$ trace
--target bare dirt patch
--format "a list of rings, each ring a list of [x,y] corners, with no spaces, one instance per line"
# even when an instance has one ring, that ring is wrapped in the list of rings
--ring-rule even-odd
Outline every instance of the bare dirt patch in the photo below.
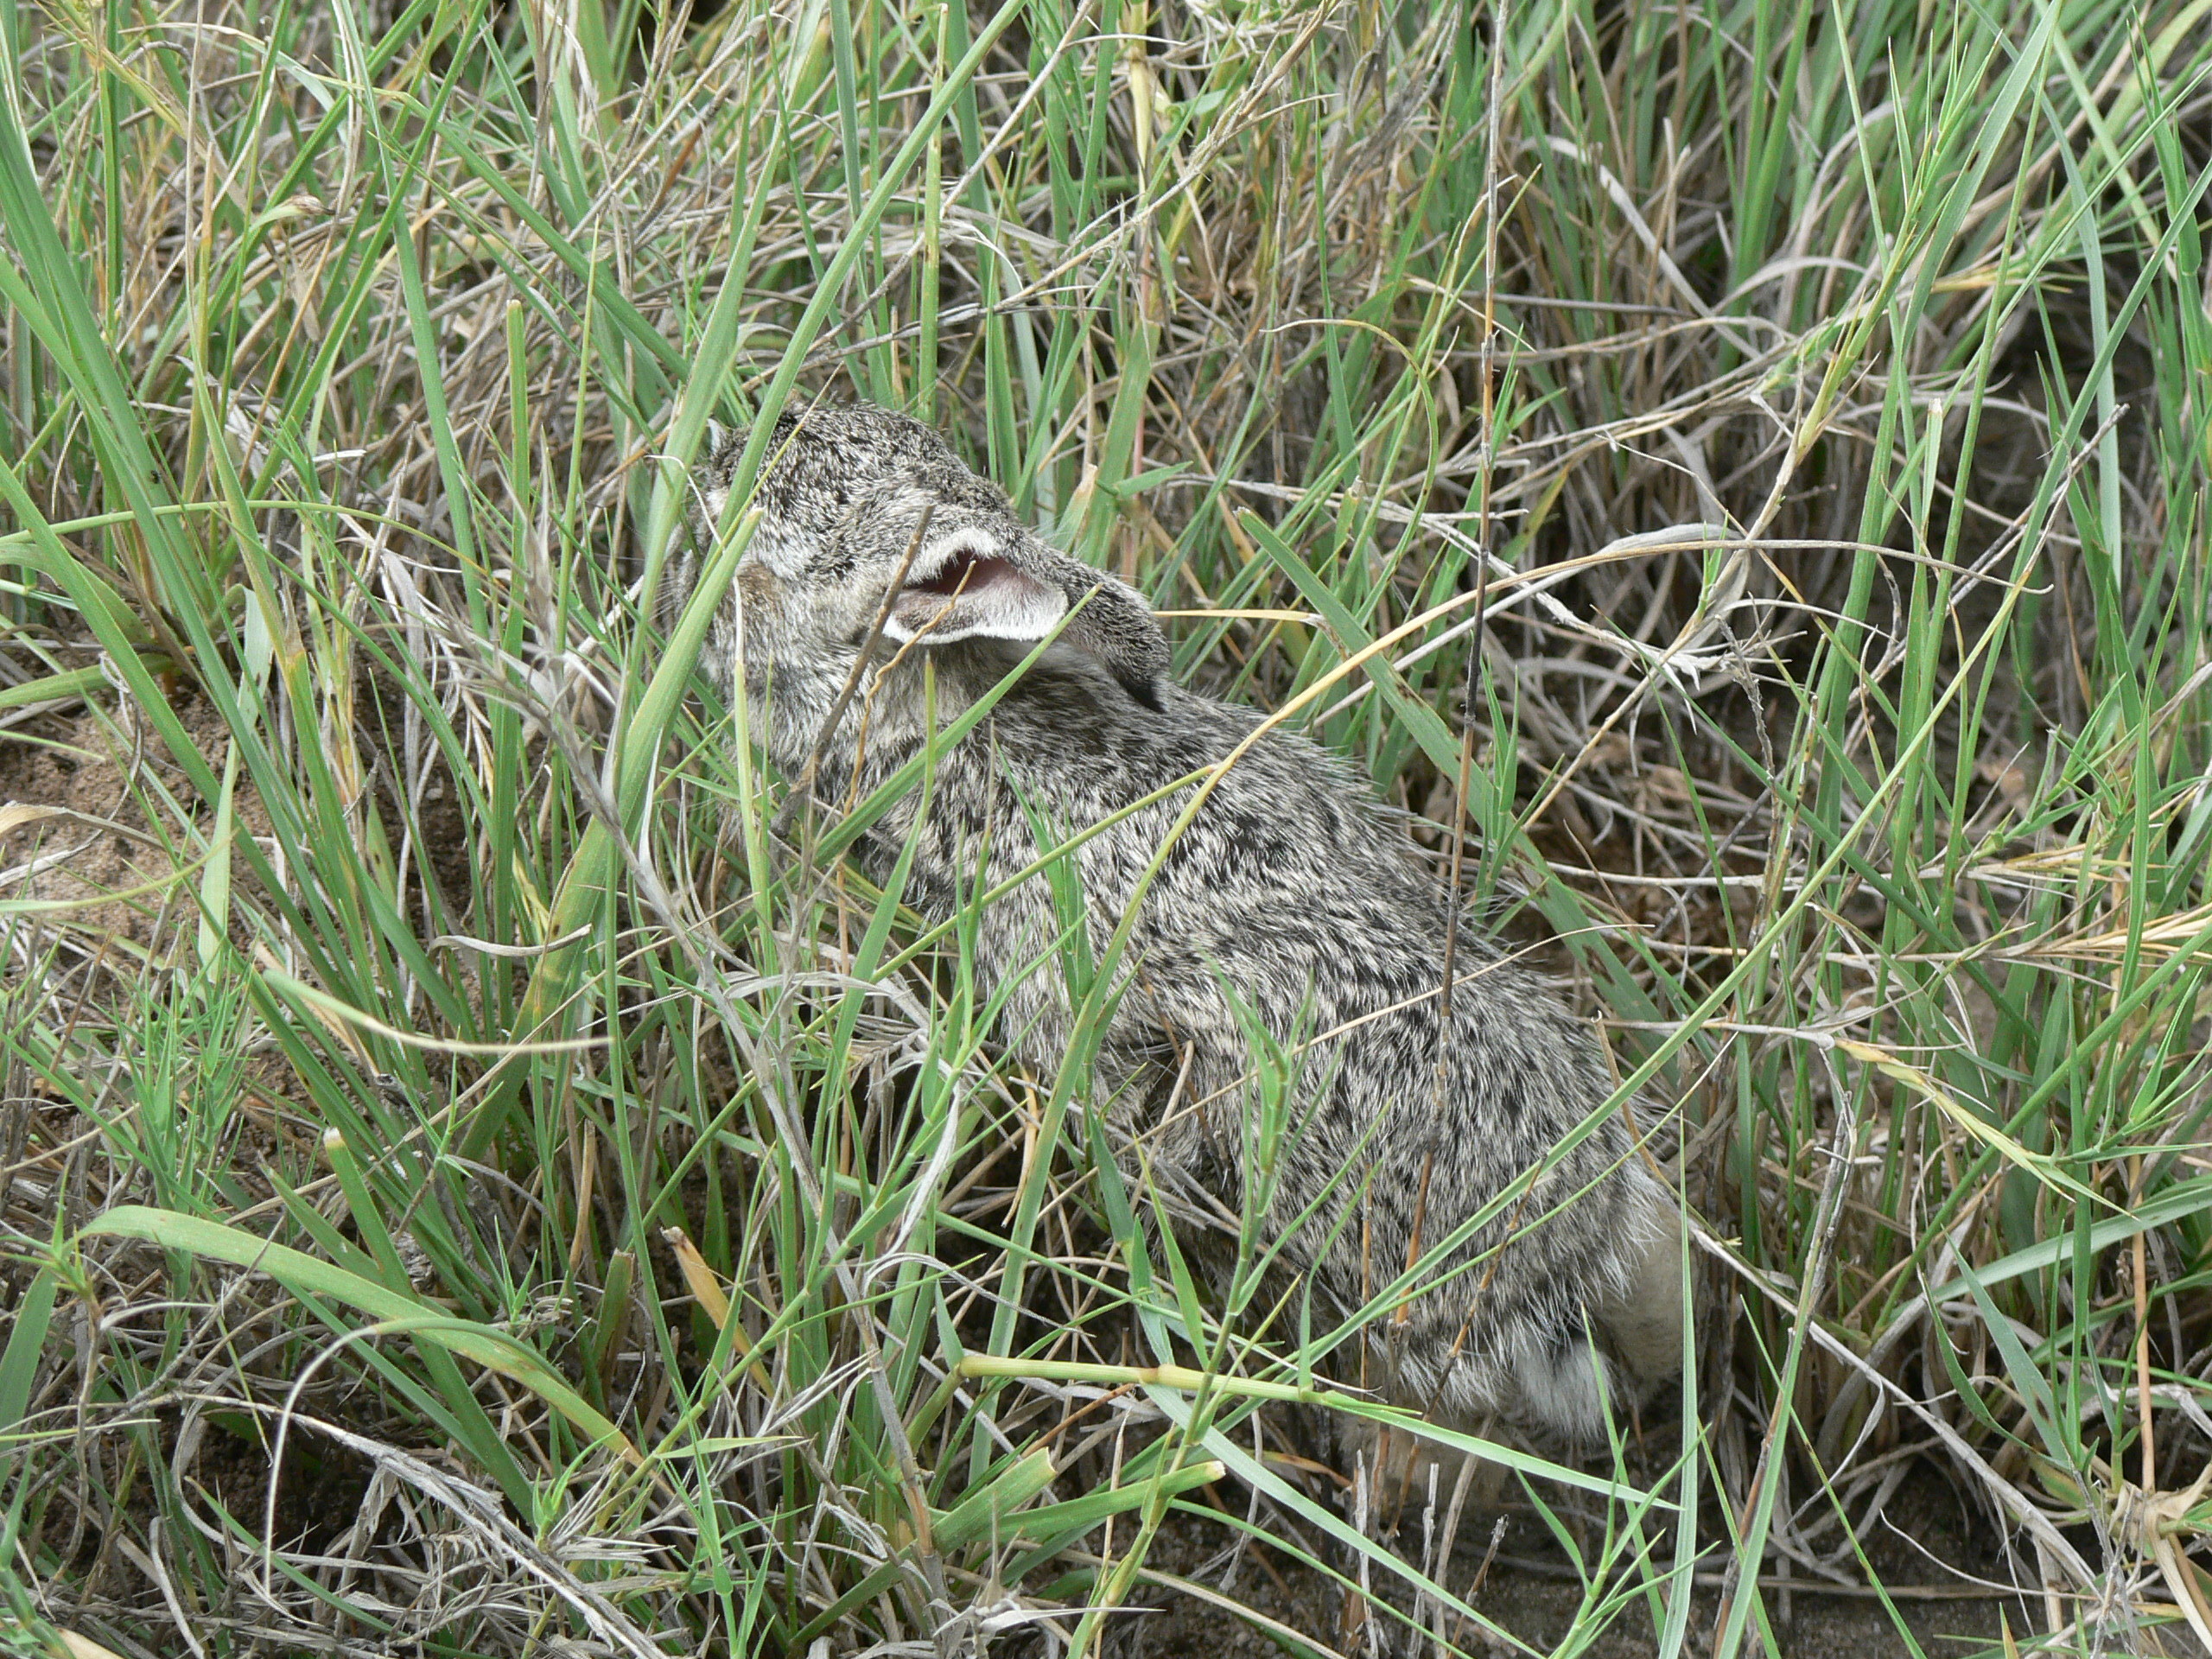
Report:
[[[103,702],[44,713],[0,734],[0,856],[7,861],[0,896],[68,906],[46,913],[79,943],[141,958],[154,952],[178,911],[178,883],[192,868],[191,858],[170,849],[177,827],[149,816],[146,802],[165,797],[200,816],[202,807],[184,772],[130,702]],[[220,713],[202,696],[181,693],[174,708],[197,750],[219,773],[229,738]],[[269,824],[259,803],[242,784],[233,809],[243,833],[265,833]]]
[[[1816,1587],[1803,1575],[1778,1575],[1762,1583],[1763,1598],[1783,1659],[1861,1659],[1909,1651],[1898,1624],[1929,1659],[1956,1659],[1999,1649],[2007,1624],[2015,1635],[2034,1627],[2020,1601],[1990,1587],[2008,1582],[1995,1530],[1974,1516],[1936,1471],[1923,1467],[1907,1479],[1861,1543],[1891,1602],[1864,1584]],[[1586,1601],[1577,1572],[1548,1529],[1526,1504],[1514,1504],[1501,1516],[1468,1517],[1447,1580],[1457,1587],[1481,1581],[1470,1600],[1522,1646],[1493,1648],[1497,1653],[1554,1653],[1575,1629]],[[1345,1591],[1325,1573],[1265,1546],[1249,1541],[1232,1564],[1221,1559],[1240,1536],[1230,1525],[1185,1514],[1175,1516],[1147,1560],[1158,1573],[1192,1580],[1274,1622],[1351,1656],[1366,1652],[1363,1637],[1348,1630]],[[1215,1601],[1154,1583],[1141,1599],[1155,1611],[1126,1616],[1120,1638],[1123,1659],[1258,1659],[1286,1651],[1279,1639]],[[1637,1599],[1576,1652],[1597,1659],[1649,1659],[1659,1634],[1650,1600]],[[1713,1566],[1694,1580],[1688,1629],[1690,1651],[1708,1649],[1720,1611],[1721,1517],[1711,1516],[1705,1531]],[[1487,1572],[1481,1571],[1496,1521],[1504,1523]],[[1471,1630],[1455,1638],[1468,1652],[1484,1649]],[[1763,1651],[1755,1636],[1744,1651]]]

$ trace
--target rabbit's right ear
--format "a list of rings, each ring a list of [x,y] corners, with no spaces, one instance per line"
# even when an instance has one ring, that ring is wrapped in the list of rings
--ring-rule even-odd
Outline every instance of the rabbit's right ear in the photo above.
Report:
[[[1160,709],[1160,686],[1167,677],[1172,659],[1166,637],[1141,596],[1125,584],[1068,560],[1081,590],[1079,608],[1061,638],[1100,661],[1136,702],[1155,712]]]
[[[1026,537],[1009,555],[1027,574],[1058,589],[1072,614],[1059,637],[1062,643],[1084,652],[1103,666],[1137,703],[1156,712],[1160,709],[1160,689],[1171,667],[1171,655],[1166,637],[1142,597],[1128,585],[1084,564],[1035,537]]]

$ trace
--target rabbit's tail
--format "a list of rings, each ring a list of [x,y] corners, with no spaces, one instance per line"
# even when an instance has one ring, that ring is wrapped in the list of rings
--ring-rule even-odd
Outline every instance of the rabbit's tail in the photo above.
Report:
[[[1680,1370],[1683,1310],[1679,1212],[1656,1182],[1637,1182],[1602,1243],[1587,1233],[1563,1256],[1554,1255],[1540,1288],[1489,1329],[1486,1356],[1448,1369],[1442,1395],[1463,1414],[1491,1408],[1529,1428],[1556,1434],[1572,1445],[1588,1446],[1604,1442],[1610,1416],[1646,1397],[1656,1385]],[[1553,1225],[1562,1231],[1574,1217]]]
[[[1582,1294],[1534,1327],[1510,1357],[1523,1412],[1580,1444],[1604,1439],[1610,1408],[1640,1401],[1658,1382],[1680,1370],[1683,1308],[1679,1211],[1656,1182],[1639,1183],[1633,1206],[1603,1255],[1592,1264]]]
[[[1513,1353],[1511,1364],[1521,1413],[1578,1445],[1587,1445],[1605,1439],[1610,1402],[1624,1397],[1618,1370],[1580,1329],[1547,1333],[1548,1338],[1530,1342]]]
[[[1393,1400],[1452,1424],[1471,1427],[1503,1421],[1545,1438],[1583,1447],[1605,1440],[1609,1403],[1617,1406],[1624,1397],[1618,1365],[1591,1340],[1591,1326],[1581,1298],[1554,1292],[1522,1304],[1510,1313],[1493,1308],[1470,1340],[1456,1344],[1432,1327],[1427,1343],[1416,1338],[1396,1359],[1395,1385],[1385,1389]]]

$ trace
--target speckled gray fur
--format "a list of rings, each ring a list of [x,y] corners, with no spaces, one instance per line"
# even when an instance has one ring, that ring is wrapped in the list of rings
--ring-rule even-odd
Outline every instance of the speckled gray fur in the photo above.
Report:
[[[1233,1224],[1249,1192],[1266,1195],[1264,1237],[1288,1230],[1274,1284],[1312,1292],[1311,1329],[1327,1330],[1403,1268],[1416,1225],[1429,1249],[1546,1154],[1609,1095],[1611,1077],[1593,1034],[1543,983],[1463,927],[1451,1002],[1450,1066],[1440,1115],[1436,1082],[1446,900],[1395,820],[1336,755],[1280,729],[1262,736],[1224,775],[1144,893],[1089,1097],[1106,1109],[1124,1165],[1179,1215]],[[939,757],[927,805],[912,791],[866,838],[861,856],[882,876],[910,836],[917,846],[905,897],[932,919],[952,913],[959,893],[1004,880],[1036,858],[1032,812],[1067,836],[1230,754],[1261,722],[1255,711],[1196,696],[1168,682],[1166,640],[1136,593],[1046,544],[926,427],[880,409],[855,405],[784,417],[753,503],[763,513],[706,650],[706,667],[733,693],[741,662],[757,733],[790,778],[804,767],[910,546],[919,548],[876,660],[823,749],[815,793],[828,801],[868,791],[912,755],[924,739],[923,658],[931,661],[939,725],[1000,682],[1071,606],[1059,639],[969,735]],[[1675,1211],[1617,1115],[1605,1120],[1522,1201],[1478,1230],[1443,1270],[1475,1264],[1413,1301],[1409,1319],[1365,1368],[1396,1399],[1460,1424],[1503,1419],[1586,1442],[1603,1431],[1599,1383],[1616,1399],[1672,1370],[1680,1340]],[[1000,1030],[1030,1068],[1048,1077],[1063,1064],[1071,1022],[1050,886],[1039,877],[987,908],[973,947],[978,976],[1009,994]],[[1185,787],[1086,842],[1077,855],[1093,951],[1101,951],[1191,791]],[[1306,1044],[1294,1074],[1294,1124],[1267,1172],[1254,1145],[1255,1059],[1237,1003],[1281,1045]],[[683,601],[722,510],[742,435],[723,442],[694,470],[691,544],[671,566],[664,615]],[[969,592],[914,588],[967,556]]]

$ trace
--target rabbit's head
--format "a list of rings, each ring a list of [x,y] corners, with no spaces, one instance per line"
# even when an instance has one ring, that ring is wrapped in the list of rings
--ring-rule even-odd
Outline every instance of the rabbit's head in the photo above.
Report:
[[[772,682],[842,680],[880,619],[887,652],[911,645],[933,652],[980,639],[1033,644],[1058,632],[1058,645],[1091,658],[1140,702],[1153,707],[1169,661],[1166,639],[1136,592],[1052,547],[1016,519],[1002,491],[970,472],[927,426],[874,405],[812,409],[779,418],[752,502],[760,515],[737,572],[735,607],[747,680],[756,691]],[[737,533],[727,499],[747,434],[715,434],[693,480],[691,537],[703,552],[717,531]]]

